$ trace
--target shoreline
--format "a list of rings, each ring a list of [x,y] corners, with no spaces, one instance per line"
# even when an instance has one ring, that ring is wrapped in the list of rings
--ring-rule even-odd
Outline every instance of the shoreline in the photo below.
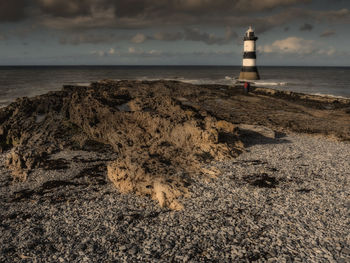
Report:
[[[296,94],[300,96],[321,97],[326,98],[330,100],[334,99],[338,99],[345,102],[350,101],[350,96],[348,97],[337,95],[317,93],[306,93],[279,88],[278,87],[279,85],[269,85],[267,86],[261,85],[260,86],[258,82],[252,85],[252,89],[263,89],[270,93],[276,92],[283,93],[287,95]],[[115,82],[122,81],[133,81],[140,82],[138,81],[153,82],[161,81],[180,82],[186,84],[198,86],[206,85],[219,86],[224,86],[231,87],[238,86],[240,85],[232,80],[232,84],[222,84],[213,82],[203,83],[197,83],[192,80],[188,80],[180,78],[151,78],[129,79],[110,79]],[[81,83],[72,83],[62,84],[62,86],[81,86],[83,87],[91,85],[89,82],[83,82]],[[7,102],[7,104],[0,104],[0,109],[8,106],[12,103],[16,101],[17,99],[21,99],[23,97],[16,97],[18,98],[13,98],[11,102]],[[44,93],[33,96],[24,96],[29,98],[43,95],[49,92],[60,91],[56,89],[57,90],[48,91]]]
[[[255,87],[254,88],[254,92],[260,94],[276,95],[280,97],[286,97],[303,100],[307,101],[308,100],[325,103],[334,103],[349,104],[350,102],[350,98],[341,96],[337,96],[329,94],[310,94],[298,92],[284,90],[271,88],[261,87],[257,86]]]

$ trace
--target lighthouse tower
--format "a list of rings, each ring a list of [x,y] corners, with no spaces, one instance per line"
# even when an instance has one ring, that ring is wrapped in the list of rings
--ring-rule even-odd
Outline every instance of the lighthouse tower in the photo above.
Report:
[[[246,33],[244,37],[244,49],[243,62],[243,66],[240,73],[239,79],[242,80],[256,80],[260,79],[260,78],[256,65],[256,45],[255,41],[258,39],[255,35],[253,30],[251,26],[250,26]]]

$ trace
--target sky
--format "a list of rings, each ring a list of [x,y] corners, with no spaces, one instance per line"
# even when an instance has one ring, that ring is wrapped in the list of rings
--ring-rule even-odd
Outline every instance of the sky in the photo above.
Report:
[[[307,66],[350,66],[350,0],[161,0],[0,0],[0,65],[242,65],[243,37],[250,24],[258,37],[257,46],[257,65]]]

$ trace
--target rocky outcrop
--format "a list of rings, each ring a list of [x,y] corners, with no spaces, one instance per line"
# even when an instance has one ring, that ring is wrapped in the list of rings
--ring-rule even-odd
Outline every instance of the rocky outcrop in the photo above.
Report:
[[[149,196],[158,201],[161,206],[181,210],[181,204],[176,200],[181,196],[188,196],[188,186],[193,174],[207,173],[203,165],[213,160],[219,160],[235,157],[243,147],[237,136],[237,130],[233,124],[222,120],[220,121],[195,105],[191,105],[176,97],[173,90],[167,86],[167,82],[117,82],[103,81],[87,87],[66,86],[63,91],[40,96],[30,99],[26,98],[19,100],[3,110],[4,117],[0,126],[2,131],[1,138],[3,150],[11,148],[7,164],[17,179],[25,180],[30,170],[43,164],[48,155],[61,149],[82,149],[88,141],[111,146],[114,152],[118,153],[118,159],[108,164],[108,178],[122,192],[133,192]]]
[[[99,89],[93,88],[88,90],[88,94],[76,92],[71,96],[71,105],[76,105],[69,108],[69,119],[90,137],[112,146],[114,150],[119,153],[119,158],[108,165],[108,177],[121,192],[134,192],[151,196],[154,200],[158,200],[160,205],[169,207],[173,209],[180,209],[181,205],[175,200],[180,196],[188,194],[186,187],[190,181],[190,175],[202,172],[203,155],[208,160],[217,160],[234,157],[241,148],[234,125],[224,121],[219,121],[205,112],[193,107],[185,106],[178,100],[170,95],[170,91],[165,86],[150,85],[146,83],[140,84],[137,89],[127,89],[122,86],[113,86],[113,83],[101,83],[97,85]]]
[[[323,135],[342,140],[350,140],[350,101],[345,99],[327,98],[296,93],[257,88],[248,94],[244,94],[242,88],[216,85],[194,85],[173,81],[99,81],[87,87],[65,86],[62,91],[54,92],[32,98],[21,98],[7,107],[0,110],[0,151],[8,151],[7,167],[11,169],[16,180],[25,180],[32,169],[48,165],[50,155],[63,149],[74,150],[104,151],[118,156],[115,160],[106,164],[108,178],[122,192],[132,192],[149,196],[158,201],[161,206],[177,209],[182,209],[178,199],[182,196],[189,196],[188,187],[193,175],[204,174],[215,178],[218,172],[206,169],[207,164],[213,161],[234,158],[243,148],[242,140],[246,146],[268,140],[272,143],[289,131]]]

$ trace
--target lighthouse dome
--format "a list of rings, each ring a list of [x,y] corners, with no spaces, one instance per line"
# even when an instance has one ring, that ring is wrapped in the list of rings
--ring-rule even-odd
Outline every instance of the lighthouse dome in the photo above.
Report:
[[[247,33],[248,36],[249,34],[250,33],[254,33],[254,31],[250,25],[249,28],[246,33]]]
[[[254,31],[250,25],[249,28],[246,32],[244,39],[245,41],[248,40],[252,40],[256,41],[258,38],[255,36]]]

